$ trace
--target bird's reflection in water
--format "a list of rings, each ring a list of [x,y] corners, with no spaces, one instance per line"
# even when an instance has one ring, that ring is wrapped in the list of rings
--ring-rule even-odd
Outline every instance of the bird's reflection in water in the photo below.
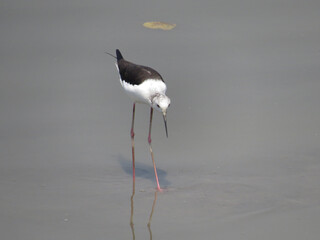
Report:
[[[135,240],[135,235],[133,219],[134,209],[134,204],[135,186],[135,181],[133,181],[133,185],[131,198],[130,199],[131,207],[130,224],[131,229],[132,233],[132,239]],[[152,206],[151,212],[149,218],[148,224],[147,225],[149,233],[150,240],[152,240],[152,235],[151,224],[152,218],[154,211],[156,203],[157,197],[157,195],[158,191],[155,191],[154,200]]]
[[[152,217],[154,210],[156,204],[157,196],[158,191],[155,191],[154,200],[152,205],[152,209],[150,214],[148,224],[147,224],[150,236],[150,240],[152,240],[152,236],[151,225]]]

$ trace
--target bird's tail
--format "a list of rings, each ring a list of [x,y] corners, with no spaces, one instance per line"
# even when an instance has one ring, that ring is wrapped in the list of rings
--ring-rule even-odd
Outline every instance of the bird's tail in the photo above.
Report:
[[[116,49],[116,53],[117,59],[118,61],[122,59],[123,59],[123,57],[120,51],[118,50],[120,49]]]

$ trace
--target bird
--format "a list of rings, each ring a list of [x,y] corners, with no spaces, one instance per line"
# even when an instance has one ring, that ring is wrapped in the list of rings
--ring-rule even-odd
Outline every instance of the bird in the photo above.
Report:
[[[135,180],[135,165],[134,142],[134,124],[136,103],[143,103],[150,106],[149,132],[148,137],[149,148],[153,164],[158,191],[163,191],[160,187],[154,156],[151,144],[152,140],[151,137],[151,133],[153,113],[153,109],[154,109],[161,113],[163,117],[166,135],[168,138],[167,121],[167,110],[170,105],[171,101],[169,97],[166,94],[167,87],[161,75],[155,70],[149,67],[133,63],[124,59],[119,49],[116,49],[116,56],[113,55],[107,52],[106,53],[117,59],[115,64],[119,74],[121,85],[133,102],[132,118],[130,136],[131,136],[132,154],[133,178],[133,183]]]

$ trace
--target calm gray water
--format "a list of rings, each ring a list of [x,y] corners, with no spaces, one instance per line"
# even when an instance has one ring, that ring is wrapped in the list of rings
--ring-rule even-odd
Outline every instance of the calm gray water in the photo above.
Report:
[[[2,239],[42,240],[61,239],[153,239],[273,239],[294,240],[319,238],[320,204],[320,94],[320,47],[319,42],[320,2],[315,0],[299,1],[292,0],[270,1],[231,0],[221,1],[202,0],[148,1],[75,1],[11,0],[1,2],[0,13],[0,228]],[[153,148],[159,172],[160,184],[167,190],[155,195],[155,180],[147,143],[149,108],[145,105],[136,105],[136,146],[137,176],[134,195],[131,202],[132,191],[130,130],[132,103],[121,88],[113,59],[105,51],[114,53],[116,48],[120,49],[127,60],[155,68],[164,76],[172,103],[168,113],[169,139],[165,137],[162,115],[154,114],[153,131]],[[166,31],[145,29],[142,24],[147,21],[163,21],[178,24],[174,30]]]

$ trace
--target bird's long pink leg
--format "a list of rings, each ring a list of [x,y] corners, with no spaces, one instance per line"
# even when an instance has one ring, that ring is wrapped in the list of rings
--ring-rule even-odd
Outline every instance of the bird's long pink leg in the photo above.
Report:
[[[162,188],[161,190],[160,186],[157,173],[156,167],[154,159],[154,157],[151,144],[151,136],[152,120],[153,113],[153,109],[151,106],[150,115],[150,119],[149,130],[148,141],[150,149],[150,151],[151,155],[154,168],[155,176],[157,183],[157,187],[158,191],[162,191]]]
[[[134,126],[135,110],[135,102],[133,105],[132,121],[131,131],[131,135],[132,151],[132,158],[133,174],[133,181],[135,181],[135,162],[134,147]]]

